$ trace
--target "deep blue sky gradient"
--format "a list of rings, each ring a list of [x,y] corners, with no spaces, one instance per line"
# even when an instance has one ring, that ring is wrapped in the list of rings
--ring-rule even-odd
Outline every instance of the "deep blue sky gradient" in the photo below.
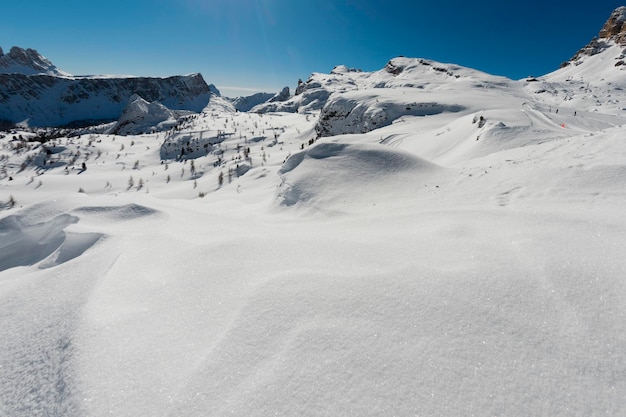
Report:
[[[343,64],[368,71],[382,68],[389,59],[401,55],[454,63],[515,79],[552,72],[595,36],[612,11],[626,1],[597,0],[592,2],[535,0],[515,2],[484,0],[469,1],[351,0],[112,0],[107,1],[47,0],[6,1],[1,7],[0,46],[7,52],[12,45],[36,49],[63,70],[73,74],[121,74],[161,76],[201,72],[208,83],[213,83],[227,95],[242,95],[261,90],[274,92],[287,85],[293,88],[299,78],[305,79],[313,72],[328,72],[336,65]]]

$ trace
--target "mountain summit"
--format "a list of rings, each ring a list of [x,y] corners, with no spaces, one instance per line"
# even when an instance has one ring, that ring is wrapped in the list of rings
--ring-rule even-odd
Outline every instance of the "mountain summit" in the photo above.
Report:
[[[626,6],[621,6],[613,11],[611,15],[599,33],[599,38],[612,40],[622,45],[626,45]]]
[[[622,47],[626,46],[626,6],[621,6],[614,10],[599,32],[598,36],[594,37],[587,45],[582,48],[568,61],[562,63],[561,68],[565,67],[571,64],[578,65],[582,57],[595,55],[608,49],[613,46],[617,45]]]
[[[4,54],[2,48],[0,48],[0,73],[8,74],[15,73],[27,75],[43,74],[57,76],[68,76],[71,75],[62,71],[52,64],[49,60],[33,49],[24,49],[13,45],[8,54]]]

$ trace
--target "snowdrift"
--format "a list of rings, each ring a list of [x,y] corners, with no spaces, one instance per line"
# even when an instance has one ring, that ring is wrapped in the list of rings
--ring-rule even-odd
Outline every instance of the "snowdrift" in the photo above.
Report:
[[[426,181],[443,169],[427,161],[408,153],[381,145],[368,145],[364,144],[343,142],[339,139],[333,142],[321,143],[290,157],[278,172],[283,178],[276,198],[279,205],[315,208],[328,211],[341,210],[341,206],[348,207],[382,204],[415,197],[416,190],[423,186]]]

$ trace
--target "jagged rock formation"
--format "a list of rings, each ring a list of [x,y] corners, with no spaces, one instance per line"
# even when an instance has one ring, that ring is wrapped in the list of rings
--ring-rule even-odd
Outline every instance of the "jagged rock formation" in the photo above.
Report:
[[[613,11],[611,15],[599,33],[599,38],[606,39],[610,39],[622,45],[626,45],[626,6],[622,6]]]
[[[568,61],[561,64],[561,68],[565,67],[571,64],[577,65],[582,57],[595,55],[607,49],[614,43],[626,47],[626,6],[621,6],[614,10],[600,31],[598,36],[593,38],[590,43],[582,48]]]
[[[27,75],[43,74],[57,76],[69,76],[71,75],[60,70],[47,59],[33,49],[23,49],[19,47],[13,46],[8,54],[4,54],[2,48],[0,48],[0,73],[5,74],[10,74],[15,73]]]

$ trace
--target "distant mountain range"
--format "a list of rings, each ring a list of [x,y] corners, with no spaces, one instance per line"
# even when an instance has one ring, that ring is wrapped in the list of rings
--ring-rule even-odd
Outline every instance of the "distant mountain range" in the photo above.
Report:
[[[407,88],[430,89],[436,84],[439,89],[452,91],[461,82],[495,88],[505,85],[510,86],[517,82],[503,77],[498,77],[455,65],[420,59],[396,58],[391,60],[384,69],[372,73],[337,65],[329,74],[313,73],[306,82],[300,81],[293,97],[287,86],[279,93],[259,93],[245,97],[216,99],[221,96],[216,86],[207,84],[200,73],[162,78],[154,77],[101,76],[73,76],[59,69],[35,50],[12,47],[7,55],[0,48],[0,122],[5,125],[20,124],[27,126],[84,126],[117,121],[116,133],[124,132],[119,127],[121,122],[135,134],[172,125],[169,120],[187,112],[200,112],[207,107],[212,99],[218,101],[212,105],[232,111],[273,112],[297,112],[322,111],[317,134],[326,135],[369,130],[391,122],[403,115],[428,114],[433,111],[445,111],[463,108],[459,100],[452,100],[448,103],[420,103],[413,97],[407,97],[407,102],[388,107],[379,96],[373,104],[369,98],[380,95],[376,93],[363,96],[363,92],[372,89]],[[562,64],[561,68],[575,67],[590,57],[607,50],[618,51],[613,67],[620,67],[626,63],[626,53],[622,50],[626,44],[626,7],[620,7],[613,12],[597,36],[570,60]],[[536,80],[546,84],[543,92],[552,91],[547,76]],[[147,121],[157,121],[157,125],[151,127]],[[134,115],[135,119],[128,121],[128,115]]]
[[[0,120],[6,124],[21,124],[27,126],[82,126],[115,121],[120,118],[129,104],[136,103],[137,96],[149,103],[157,103],[172,111],[185,111],[200,112],[206,107],[212,97],[220,97],[220,92],[215,86],[207,84],[201,74],[180,75],[162,78],[155,77],[101,76],[74,76],[59,69],[34,49],[24,49],[13,46],[7,55],[0,48]],[[248,97],[242,97],[232,100],[233,110],[246,111],[257,105],[269,100],[289,99],[289,92],[288,88],[280,93],[261,93]],[[133,113],[132,109],[125,114]],[[150,109],[158,109],[157,105]]]

